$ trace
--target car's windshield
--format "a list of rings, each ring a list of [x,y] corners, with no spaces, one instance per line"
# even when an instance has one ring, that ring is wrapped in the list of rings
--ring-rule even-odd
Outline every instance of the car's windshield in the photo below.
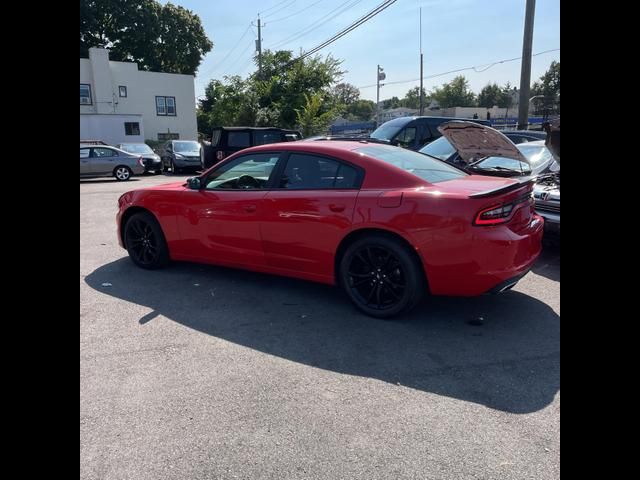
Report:
[[[488,157],[474,164],[473,167],[477,169],[494,169],[498,168],[514,170],[525,173],[536,173],[547,166],[553,158],[550,151],[543,145],[520,144],[516,146],[520,151],[528,160],[530,165],[511,158],[501,157]]]
[[[399,131],[407,125],[408,121],[404,118],[400,118],[398,119],[392,120],[385,123],[372,132],[370,136],[377,139],[390,141]]]
[[[177,152],[190,152],[199,151],[200,147],[199,143],[194,141],[178,141],[174,143],[174,150]]]
[[[152,149],[146,144],[122,144],[121,149],[127,152],[131,153],[150,154],[154,153]]]
[[[428,144],[420,149],[419,152],[435,157],[441,160],[445,161],[451,157],[455,153],[455,149],[448,140],[444,137],[440,137],[440,138]]]
[[[429,157],[413,151],[397,147],[381,145],[372,145],[354,150],[356,152],[365,154],[405,170],[430,183],[434,183],[459,178],[467,175],[466,173],[437,159]]]

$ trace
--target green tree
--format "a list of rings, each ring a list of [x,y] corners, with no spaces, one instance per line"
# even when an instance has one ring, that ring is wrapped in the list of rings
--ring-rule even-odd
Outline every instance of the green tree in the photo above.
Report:
[[[454,78],[451,82],[443,84],[442,87],[435,87],[430,96],[437,101],[441,108],[460,107],[467,107],[476,106],[476,100],[475,95],[469,88],[468,82],[464,76],[461,75]]]
[[[298,122],[298,112],[308,104],[305,94],[310,98],[317,94],[321,100],[317,114],[321,115],[330,111],[330,116],[335,117],[347,108],[336,102],[331,88],[342,76],[339,66],[341,62],[329,56],[325,58],[315,57],[293,62],[293,53],[289,51],[272,52],[267,50],[263,55],[261,76],[255,73],[244,79],[237,76],[211,80],[205,90],[205,98],[200,101],[197,115],[199,131],[209,136],[212,127],[221,125],[230,126],[273,126],[287,128],[294,128]]]
[[[310,95],[304,94],[305,101],[305,105],[296,110],[296,122],[298,127],[304,136],[309,136],[324,133],[335,116],[335,112],[331,110],[322,112],[323,97],[321,93],[317,93]]]
[[[547,108],[551,107],[555,105],[558,112],[559,112],[560,95],[560,62],[552,61],[548,70],[540,77],[538,81],[533,84],[531,88],[531,96],[543,95],[544,99],[539,102],[534,101],[537,107],[542,104]]]
[[[346,108],[347,120],[363,121],[367,121],[371,120],[375,112],[375,102],[368,100],[358,100]]]
[[[339,83],[332,89],[331,94],[335,98],[337,102],[346,106],[349,106],[358,101],[360,96],[360,92],[358,88],[351,84],[347,83]]]
[[[400,106],[413,109],[419,109],[420,105],[420,87],[414,87],[407,92],[404,97],[400,102]],[[425,108],[427,107],[429,103],[426,92],[423,87],[422,93],[423,95],[423,100]]]
[[[381,101],[383,108],[386,108],[385,109],[389,108],[389,109],[401,107],[402,105],[401,100],[396,96],[394,96],[389,99]]]
[[[94,47],[109,48],[111,60],[137,62],[141,69],[194,75],[204,56],[213,48],[213,44],[206,36],[199,17],[187,9],[169,3],[162,5],[154,0],[80,0],[80,57],[87,57],[89,48]]]

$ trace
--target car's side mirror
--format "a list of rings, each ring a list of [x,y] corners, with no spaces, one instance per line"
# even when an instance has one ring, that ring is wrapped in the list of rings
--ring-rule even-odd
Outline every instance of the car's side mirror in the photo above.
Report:
[[[201,182],[199,177],[192,177],[187,179],[187,185],[189,189],[194,190],[200,190],[201,188]]]

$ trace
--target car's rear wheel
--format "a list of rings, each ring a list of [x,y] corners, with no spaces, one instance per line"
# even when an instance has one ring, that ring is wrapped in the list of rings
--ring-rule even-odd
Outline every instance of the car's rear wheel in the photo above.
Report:
[[[115,178],[119,181],[127,181],[132,177],[133,173],[129,167],[125,166],[119,166],[114,169],[113,174]]]
[[[169,253],[165,238],[161,228],[156,219],[149,213],[142,212],[132,215],[127,221],[124,228],[124,235],[125,245],[131,259],[137,266],[147,269],[156,269],[166,266],[169,262]]]
[[[426,284],[423,272],[414,254],[400,241],[384,235],[371,235],[357,240],[348,247],[341,259],[339,267],[340,282],[345,291],[357,308],[368,315],[380,318],[388,318],[407,312],[418,304],[426,291]]]

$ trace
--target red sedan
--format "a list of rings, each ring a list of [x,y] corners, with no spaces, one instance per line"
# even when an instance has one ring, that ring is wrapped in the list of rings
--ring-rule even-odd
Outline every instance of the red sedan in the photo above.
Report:
[[[359,309],[375,317],[389,317],[410,310],[428,292],[435,295],[472,296],[509,289],[529,270],[541,250],[543,219],[534,213],[531,183],[512,179],[471,175],[443,162],[406,149],[363,141],[319,141],[272,144],[246,149],[231,156],[189,181],[129,191],[120,197],[117,219],[119,244],[127,250],[134,264],[152,270],[166,265],[170,260],[202,262],[282,275],[341,286]]]

